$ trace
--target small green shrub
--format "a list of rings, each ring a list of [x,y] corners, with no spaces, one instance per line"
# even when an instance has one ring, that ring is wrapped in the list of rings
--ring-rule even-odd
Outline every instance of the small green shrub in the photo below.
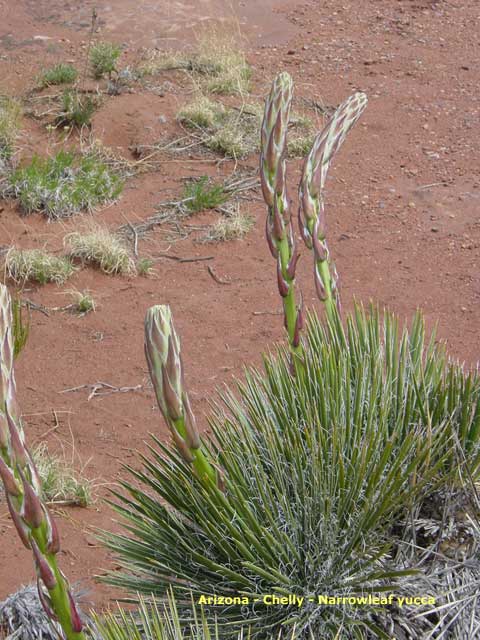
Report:
[[[148,257],[144,257],[137,260],[136,266],[137,274],[140,276],[148,277],[154,273],[154,261]]]
[[[0,171],[2,166],[2,161],[8,161],[13,154],[14,144],[18,134],[22,112],[21,106],[19,102],[11,97],[0,95]]]
[[[209,180],[207,176],[203,176],[199,179],[188,182],[185,186],[183,197],[185,201],[185,205],[187,209],[193,212],[197,212],[209,209],[213,209],[225,203],[228,199],[228,194],[226,194],[222,185],[215,185],[209,186]]]
[[[58,284],[62,284],[74,273],[75,269],[71,262],[67,258],[60,256],[55,256],[39,249],[19,249],[12,247],[7,254],[5,260],[5,269],[7,277],[19,284],[24,284],[27,282],[36,282],[43,284],[50,282],[54,282]]]
[[[71,64],[59,63],[49,69],[45,70],[42,74],[40,81],[42,86],[46,87],[52,85],[70,84],[76,81],[78,73],[75,67]]]
[[[64,238],[64,242],[71,257],[96,266],[105,273],[109,274],[132,275],[136,273],[135,263],[128,249],[119,237],[110,232],[107,228],[96,225],[90,225],[89,229],[83,233],[77,231],[69,234]]]
[[[65,126],[75,126],[79,128],[86,126],[90,126],[92,117],[97,107],[96,101],[89,96],[80,94],[77,90],[68,89],[64,91],[62,98],[62,109],[57,118],[57,124]]]
[[[226,112],[225,108],[220,102],[215,102],[204,96],[199,96],[191,102],[180,109],[177,115],[177,119],[189,128],[209,128],[221,123],[224,121]]]
[[[110,76],[116,69],[116,63],[121,54],[121,47],[115,44],[108,42],[101,42],[92,46],[90,53],[90,62],[93,74],[95,78],[100,79],[106,74]]]
[[[43,212],[47,217],[55,219],[69,216],[82,210],[91,211],[97,206],[115,200],[120,194],[123,187],[122,179],[94,155],[75,156],[70,152],[60,151],[56,156],[45,159],[35,155],[29,165],[17,169],[11,174],[8,192],[10,196],[18,198],[23,213]]]
[[[75,312],[81,315],[84,315],[90,312],[95,311],[96,307],[95,301],[90,292],[86,291],[80,291],[73,289],[65,293],[70,294],[74,300],[73,305],[69,305]]]

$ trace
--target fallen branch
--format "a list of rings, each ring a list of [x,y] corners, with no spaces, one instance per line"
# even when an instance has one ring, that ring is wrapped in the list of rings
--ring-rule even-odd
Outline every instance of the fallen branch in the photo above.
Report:
[[[132,391],[138,391],[142,389],[142,385],[118,387],[105,382],[100,381],[92,384],[86,384],[75,387],[62,390],[59,393],[75,392],[84,389],[89,389],[91,390],[86,401],[90,401],[94,397],[103,396],[115,393],[124,393]]]
[[[230,285],[231,281],[230,280],[226,280],[219,277],[214,270],[209,264],[207,268],[209,274],[210,274],[214,281],[221,285]]]

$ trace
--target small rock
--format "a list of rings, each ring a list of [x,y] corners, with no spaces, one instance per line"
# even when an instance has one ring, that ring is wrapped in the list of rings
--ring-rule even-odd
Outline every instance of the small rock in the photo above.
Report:
[[[432,226],[431,231],[435,233],[439,231],[439,227],[433,227]]]
[[[291,49],[287,51],[287,55],[295,55],[296,51],[292,49]]]

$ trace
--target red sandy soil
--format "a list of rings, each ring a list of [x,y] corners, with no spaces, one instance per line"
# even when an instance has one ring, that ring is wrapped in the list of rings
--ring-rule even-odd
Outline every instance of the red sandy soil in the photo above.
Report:
[[[355,298],[391,308],[403,319],[422,307],[430,328],[438,321],[440,338],[447,339],[451,354],[473,366],[478,361],[480,342],[480,164],[479,109],[480,9],[477,0],[328,0],[304,2],[232,2],[192,0],[185,2],[101,0],[79,3],[60,0],[0,0],[0,92],[23,95],[31,88],[40,70],[60,60],[71,60],[82,66],[94,4],[99,14],[99,37],[124,44],[123,65],[135,60],[141,47],[179,47],[192,44],[200,26],[209,19],[237,19],[254,73],[254,95],[264,96],[276,71],[289,70],[295,81],[297,93],[334,106],[358,88],[369,95],[369,106],[336,159],[326,187],[330,248],[340,274],[344,308],[349,311]],[[215,256],[211,262],[180,263],[159,259],[155,277],[130,279],[105,276],[87,267],[64,286],[32,287],[22,295],[50,307],[68,303],[61,291],[72,288],[92,290],[99,309],[83,318],[59,312],[46,316],[33,310],[29,341],[17,364],[17,381],[29,445],[45,440],[53,452],[63,449],[98,483],[96,504],[87,509],[66,509],[57,511],[63,542],[60,564],[72,581],[82,580],[96,606],[105,606],[112,593],[92,579],[114,563],[93,537],[93,528],[115,529],[112,511],[102,501],[123,473],[121,463],[138,464],[135,450],[145,451],[150,431],[167,438],[148,380],[143,353],[143,317],[148,305],[170,303],[180,335],[192,403],[201,423],[217,387],[241,375],[244,364],[261,364],[261,353],[283,338],[281,317],[252,313],[280,309],[272,262],[263,235],[265,208],[258,197],[247,206],[258,222],[246,240],[216,245],[200,245],[188,240],[173,245],[169,252],[181,256]],[[128,147],[180,132],[173,117],[179,104],[188,100],[186,79],[165,72],[156,78],[158,86],[169,80],[171,90],[154,93],[138,86],[133,93],[107,98],[94,119],[93,134],[128,157]],[[224,176],[234,168],[232,163],[199,162],[197,157],[177,156],[161,164],[157,171],[130,179],[119,202],[94,216],[111,227],[151,216],[156,204],[182,192],[184,177],[204,174]],[[0,202],[0,244],[60,249],[63,234],[83,223],[83,215],[63,223],[49,223],[39,215],[21,218],[13,202]],[[32,556],[19,544],[4,506],[0,504],[0,599],[33,578]],[[47,136],[43,124],[25,117],[21,147],[26,158],[35,150],[54,150],[58,138]],[[142,385],[142,390],[88,399],[88,389],[65,393],[61,390],[99,381],[120,387]],[[317,305],[312,285],[310,255],[304,254],[298,271],[307,306]],[[139,254],[155,256],[169,248],[162,235],[154,232],[139,243]],[[300,163],[290,163],[291,197],[295,200]],[[209,263],[221,278],[232,280],[230,285],[219,285],[206,270]],[[240,166],[254,168],[258,160],[252,156]],[[202,213],[194,221],[205,222]]]

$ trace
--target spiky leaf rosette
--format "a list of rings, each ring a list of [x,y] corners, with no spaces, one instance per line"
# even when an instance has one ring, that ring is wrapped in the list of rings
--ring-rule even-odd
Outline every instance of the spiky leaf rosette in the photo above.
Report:
[[[300,343],[300,332],[303,327],[302,308],[297,309],[295,299],[295,276],[298,254],[291,221],[291,216],[286,187],[286,166],[287,134],[293,90],[293,81],[288,73],[284,72],[278,75],[273,82],[270,93],[266,100],[261,132],[260,177],[263,195],[268,208],[268,214],[266,220],[266,236],[270,250],[277,263],[277,280],[279,292],[283,300],[285,324],[293,357],[294,371],[302,367],[302,351]]]
[[[190,593],[236,597],[243,594],[252,599],[249,606],[219,606],[204,610],[209,618],[218,617],[219,624],[252,625],[252,638],[269,638],[296,625],[296,637],[303,640],[389,637],[381,634],[405,614],[372,606],[318,605],[316,595],[350,596],[392,588],[396,592],[423,593],[427,590],[419,577],[407,575],[411,565],[395,561],[391,549],[402,542],[397,523],[438,484],[456,476],[458,464],[453,443],[454,433],[458,436],[471,473],[476,475],[479,465],[480,385],[478,375],[469,376],[448,361],[432,342],[424,348],[424,328],[419,316],[409,332],[399,336],[397,323],[388,313],[382,321],[376,312],[368,316],[359,308],[343,329],[335,309],[327,326],[311,317],[306,338],[305,377],[290,377],[288,353],[265,360],[265,373],[249,372],[237,395],[226,393],[211,422],[213,439],[207,443],[210,458],[218,460],[226,474],[226,494],[201,484],[174,449],[156,440],[140,471],[129,467],[134,480],[122,483],[126,494],[117,493],[116,509],[125,519],[125,535],[106,534],[107,545],[118,557],[121,567],[107,578],[110,583],[125,588],[134,596],[139,593],[163,598],[171,585],[184,614],[189,609]],[[263,606],[263,594],[296,595],[306,598],[302,606]],[[412,615],[404,624],[417,625]]]
[[[327,175],[332,159],[343,143],[347,134],[361,115],[367,104],[367,98],[364,93],[358,92],[348,98],[335,111],[331,119],[315,139],[313,146],[305,161],[299,191],[299,221],[300,231],[306,244],[314,253],[314,275],[317,292],[320,299],[325,302],[328,313],[333,303],[339,304],[338,285],[338,278],[333,264],[333,273],[330,272],[328,247],[325,236],[326,230],[323,195]]]
[[[3,482],[7,504],[14,524],[21,540],[26,548],[31,549],[34,557],[38,580],[38,594],[47,614],[54,621],[58,621],[67,640],[83,640],[82,624],[66,578],[58,567],[56,556],[60,548],[59,536],[55,522],[43,500],[40,480],[32,458],[25,444],[25,438],[20,414],[16,398],[16,388],[13,364],[14,350],[13,323],[11,298],[5,285],[0,285],[0,476]]]

